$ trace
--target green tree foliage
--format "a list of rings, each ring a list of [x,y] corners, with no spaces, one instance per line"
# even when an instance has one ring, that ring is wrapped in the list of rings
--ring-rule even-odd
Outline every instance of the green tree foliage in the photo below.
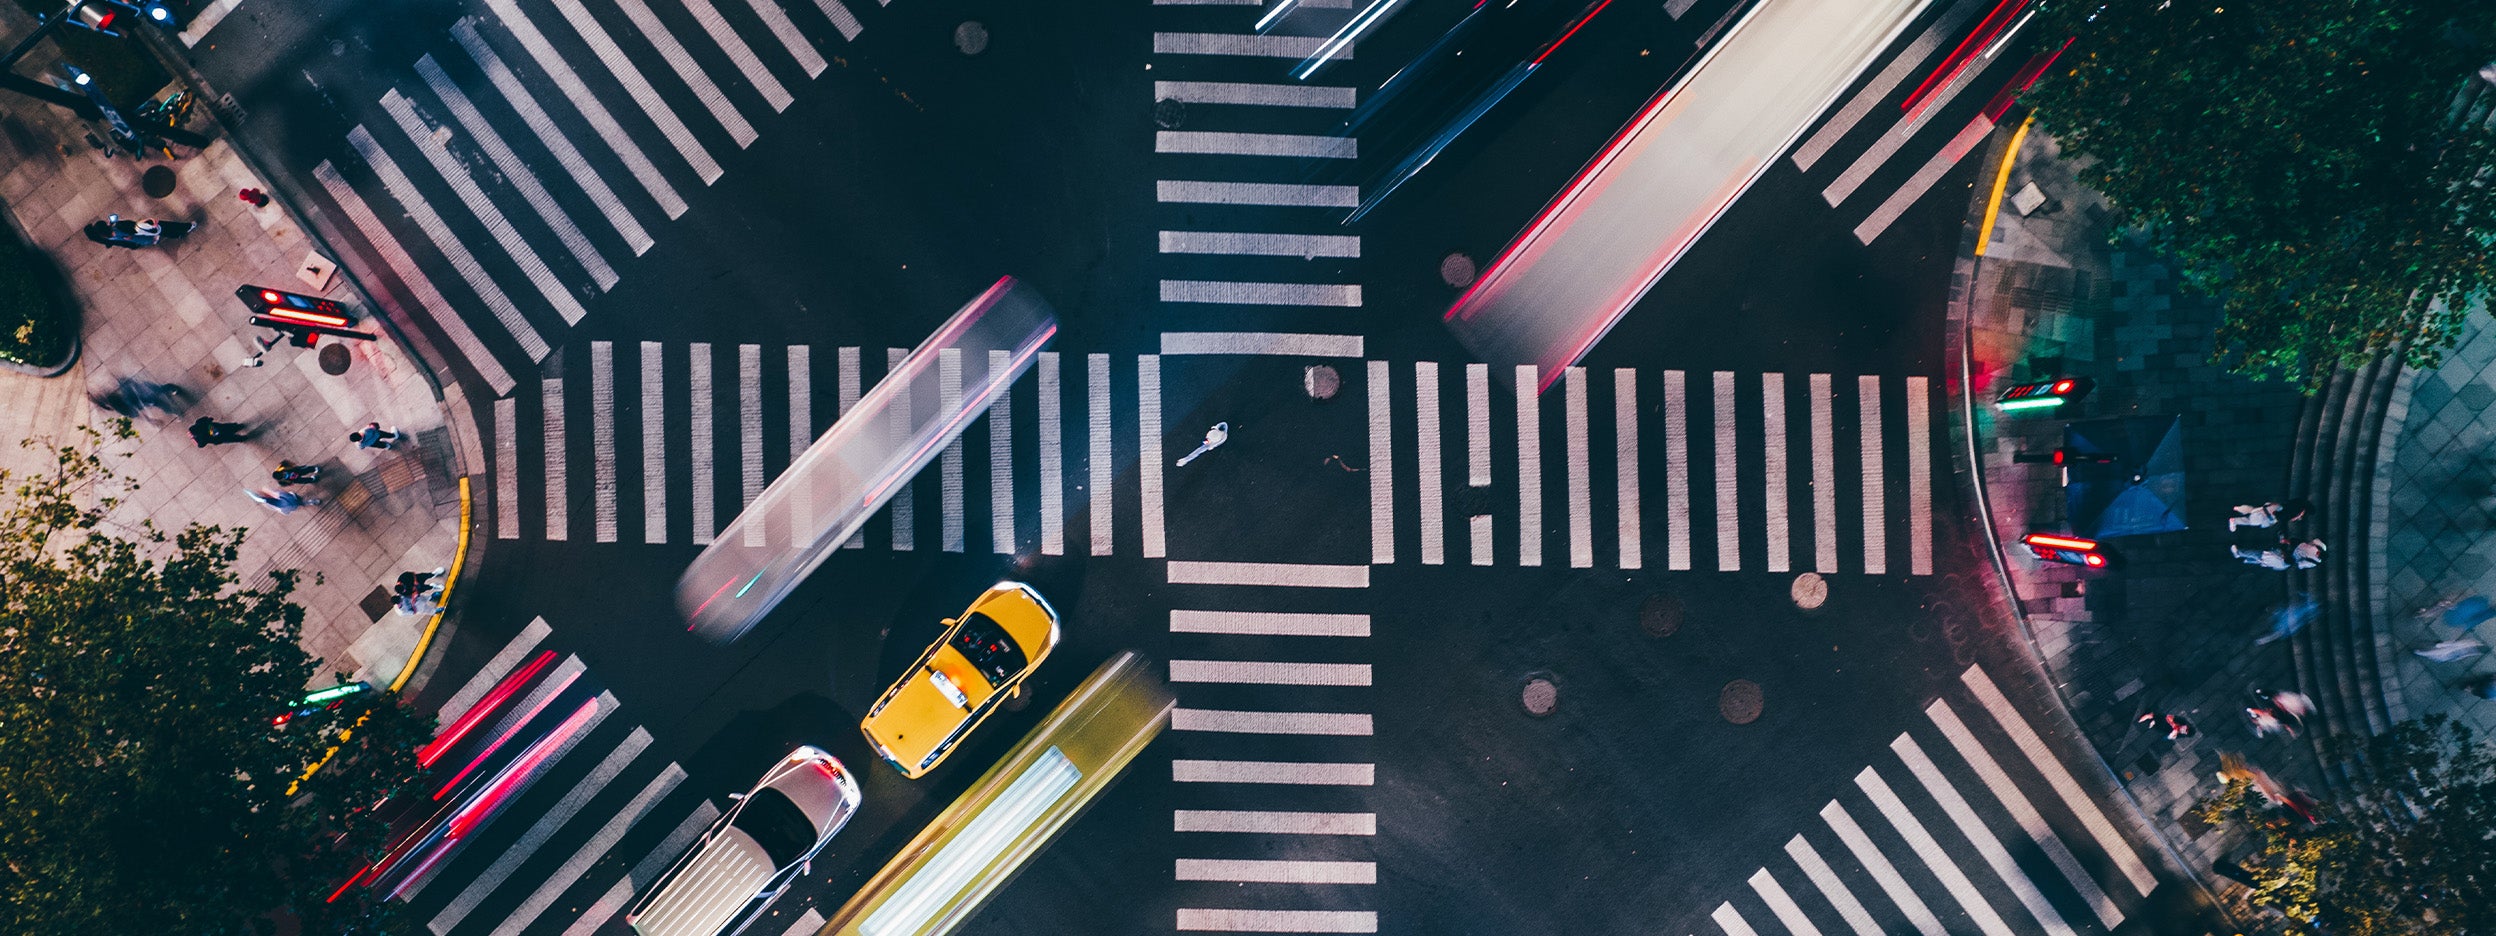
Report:
[[[408,930],[361,887],[328,904],[331,890],[381,849],[387,830],[371,807],[418,773],[412,754],[431,726],[383,694],[349,710],[273,728],[271,718],[304,693],[318,666],[297,644],[303,610],[288,601],[294,581],[282,575],[266,588],[242,589],[230,569],[245,533],[195,525],[169,537],[149,526],[117,536],[105,522],[118,483],[92,446],[59,448],[53,471],[31,478],[0,477],[11,497],[0,505],[0,931],[16,934],[253,933],[293,916],[310,933]],[[362,723],[317,775],[288,791],[360,719]]]
[[[2309,827],[2290,820],[2247,782],[2239,781],[2200,805],[2203,818],[2214,824],[2234,822],[2252,830],[2259,850],[2243,864],[2254,880],[2254,900],[2318,930],[2345,936],[2422,936],[2496,931],[2496,755],[2463,727],[2438,715],[2401,724],[2382,736],[2341,744],[2337,753],[2351,768],[2347,794],[2318,810],[2319,824]]]
[[[2463,316],[2496,272],[2496,194],[2488,176],[2496,164],[2496,133],[2487,128],[2496,90],[2475,74],[2496,51],[2496,3],[2474,0],[2056,0],[2040,13],[2031,35],[2077,38],[2025,98],[2067,154],[2095,159],[2081,176],[2179,265],[2186,283],[2225,300],[2217,356],[2239,372],[2317,383],[2335,368],[2403,343],[2411,364],[2430,365],[2455,339]]]

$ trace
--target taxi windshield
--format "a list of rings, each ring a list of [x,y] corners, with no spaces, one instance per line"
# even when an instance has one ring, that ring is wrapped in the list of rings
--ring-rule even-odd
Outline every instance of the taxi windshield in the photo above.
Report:
[[[951,640],[951,645],[985,677],[992,687],[1000,686],[1026,668],[1026,656],[1000,624],[982,613],[970,612]]]

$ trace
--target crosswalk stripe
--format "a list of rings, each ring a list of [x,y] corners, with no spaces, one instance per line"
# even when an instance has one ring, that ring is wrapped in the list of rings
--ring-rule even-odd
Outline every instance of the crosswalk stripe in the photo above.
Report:
[[[568,537],[568,454],[565,442],[566,413],[562,378],[549,377],[542,380],[541,434],[543,439],[546,526],[543,536],[548,541],[565,541]]]
[[[627,872],[625,881],[636,891],[649,886],[693,845],[696,839],[718,819],[721,811],[706,798],[672,829],[669,834]]]
[[[1084,492],[1089,512],[1088,539],[1092,556],[1111,555],[1114,542],[1113,490],[1114,466],[1112,431],[1110,358],[1106,353],[1087,354],[1087,462],[1088,484]]]
[[[1176,731],[1285,735],[1338,736],[1367,736],[1373,734],[1372,717],[1365,713],[1247,711],[1200,709],[1180,707],[1172,710],[1170,728]]]
[[[1686,375],[1684,371],[1667,369],[1663,373],[1666,446],[1665,476],[1668,570],[1687,571],[1691,566],[1691,518]]]
[[[519,41],[535,62],[667,215],[671,219],[682,216],[687,206],[646,155],[533,23],[520,12],[513,0],[489,0],[506,31]],[[490,73],[504,66],[475,30],[470,20],[462,19],[453,23],[454,38]]]
[[[1489,369],[1487,364],[1468,363],[1466,369],[1468,487],[1486,487],[1492,483],[1491,433],[1489,410]]]
[[[1907,808],[1874,769],[1867,767],[1855,777],[1856,783],[1969,916],[1990,936],[2011,936],[2009,927],[1974,888],[1973,884],[1922,824]]]
[[[1162,180],[1156,182],[1157,201],[1168,203],[1230,204],[1251,206],[1353,208],[1359,204],[1358,186],[1339,185]]]
[[[566,175],[585,192],[637,257],[650,249],[654,242],[599,174],[589,164],[569,138],[559,130],[531,92],[516,77],[495,52],[485,45],[465,20],[455,22],[452,28],[454,37],[542,145],[554,156]],[[665,197],[658,199],[670,218],[680,215],[686,208],[668,189]]]
[[[1729,936],[1759,936],[1756,932],[1728,901],[1719,905],[1711,914],[1711,919]]]
[[[1139,438],[1138,465],[1142,552],[1144,558],[1163,558],[1166,554],[1164,511],[1161,395],[1159,357],[1155,355],[1138,355]],[[1096,496],[1105,497],[1108,489],[1104,488]]]
[[[616,542],[618,521],[615,404],[612,341],[592,341],[591,346],[591,405],[593,453],[593,521],[595,542]]]
[[[194,47],[229,14],[240,5],[241,0],[213,0],[198,8],[187,27],[177,34],[186,48]]]
[[[2049,752],[2042,740],[1981,668],[1972,666],[1962,674],[1962,681],[2054,790],[2143,896],[2147,896],[2158,884],[2155,877],[2062,763]]]
[[[940,484],[940,539],[942,551],[959,553],[965,550],[965,492],[963,443],[958,433],[948,440],[939,458]],[[959,348],[943,348],[938,351],[938,412],[948,414],[956,412],[961,406],[963,383],[963,351]]]
[[[836,348],[836,401],[835,420],[847,417],[857,404],[861,394],[862,348],[857,346],[844,346]],[[843,542],[841,549],[864,549],[865,539],[862,531]],[[816,436],[810,422],[805,445],[792,442],[792,460],[807,446],[811,445]],[[812,486],[800,487],[807,497],[802,503],[809,518],[813,517]],[[803,528],[812,529],[813,523],[810,518]]]
[[[1539,378],[1537,366],[1516,365],[1514,373],[1517,421],[1518,499],[1519,521],[1519,565],[1536,568],[1542,564],[1543,541],[1540,436]]]
[[[2122,921],[2124,916],[2027,798],[1977,740],[1947,703],[1937,699],[1924,710],[1930,719],[2039,848],[2053,862],[2089,906],[2105,928],[2113,931]]]
[[[1154,32],[1153,37],[1153,53],[1160,55],[1196,55],[1262,57],[1304,59],[1317,54],[1328,41],[1326,37],[1310,37],[1225,33]],[[1353,58],[1351,44],[1347,43],[1338,47],[1329,58],[1335,61],[1347,61]]]
[[[1357,335],[1267,332],[1164,332],[1160,337],[1162,355],[1258,355],[1360,358],[1364,353],[1364,339]]]
[[[1165,154],[1193,154],[1345,159],[1357,159],[1357,143],[1353,138],[1318,135],[1228,132],[1174,131],[1156,131],[1155,152]]]
[[[1204,881],[1303,884],[1376,884],[1376,865],[1372,861],[1340,861],[1177,858],[1175,862],[1175,878],[1181,881]]]
[[[1037,358],[1037,378],[1039,433],[1039,464],[1040,532],[1043,555],[1064,555],[1064,472],[1062,442],[1063,416],[1061,409],[1061,361],[1059,352],[1043,351]]]
[[[1173,682],[1276,685],[1369,686],[1372,678],[1371,665],[1363,664],[1180,660],[1169,661],[1169,679]]]
[[[747,0],[748,4],[766,27],[798,63],[808,78],[818,77],[826,68],[827,63],[774,0]]]
[[[1261,282],[1162,280],[1159,286],[1160,301],[1211,304],[1274,305],[1356,308],[1362,305],[1361,286],[1354,285]]]
[[[1279,636],[1365,637],[1370,635],[1369,615],[1283,612],[1259,612],[1174,609],[1171,613],[1170,630],[1174,633],[1197,633]]]
[[[1861,486],[1863,497],[1863,541],[1865,573],[1877,575],[1886,573],[1887,546],[1885,465],[1881,427],[1882,409],[1878,377],[1866,375],[1858,377],[1858,403],[1861,433]]]
[[[821,929],[826,921],[817,909],[810,908],[793,920],[789,928],[784,932],[783,936],[798,936],[814,933]]]
[[[751,507],[764,488],[761,385],[761,346],[753,344],[740,344],[738,348],[739,369],[738,386],[740,470],[741,489],[740,512]],[[766,544],[768,523],[756,522],[745,525],[743,536],[744,546],[758,547]]]
[[[687,776],[675,763],[670,763],[588,839],[586,843],[553,872],[498,925],[491,936],[517,936],[529,927],[598,860],[619,841],[630,828]]]
[[[1788,500],[1788,472],[1785,404],[1786,385],[1784,373],[1771,372],[1762,375],[1763,424],[1764,428],[1763,461],[1764,492],[1763,501],[1767,571],[1777,573],[1790,572],[1791,521]]]
[[[576,324],[586,315],[585,310],[543,261],[539,254],[523,239],[473,179],[403,96],[394,89],[387,91],[379,102],[412,144],[514,262],[549,305],[569,323]]]
[[[1375,813],[1335,813],[1319,812],[1174,810],[1173,826],[1175,832],[1229,832],[1259,834],[1350,835],[1371,836],[1376,834]]]
[[[1439,366],[1434,362],[1416,362],[1414,378],[1416,407],[1418,500],[1421,561],[1426,565],[1442,565],[1445,561],[1445,509],[1443,501],[1443,459],[1440,420]]]
[[[591,936],[626,908],[633,896],[634,889],[630,878],[619,879],[605,892],[589,904],[568,928],[563,931],[562,936]]]
[[[1969,122],[1912,176],[1890,195],[1853,229],[1854,236],[1863,244],[1870,244],[1924,195],[1944,176],[1989,136],[1996,124],[1990,117],[1980,114]]]
[[[1821,932],[1804,914],[1799,906],[1767,870],[1763,868],[1758,870],[1748,879],[1748,883],[1756,894],[1766,903],[1784,926],[1795,936],[1821,936]]]
[[[689,371],[690,427],[688,449],[691,461],[691,488],[692,542],[696,545],[710,545],[717,531],[715,512],[716,498],[713,464],[717,442],[714,421],[715,404],[711,344],[706,342],[692,342],[689,348]]]
[[[862,26],[853,13],[839,0],[814,0],[817,6],[842,34],[845,41],[854,41],[862,31]]]
[[[1741,566],[1740,534],[1738,438],[1733,373],[1715,370],[1712,375],[1715,492],[1712,508],[1716,523],[1716,547],[1719,571],[1738,571]]]
[[[615,42],[598,18],[577,0],[553,0],[564,15],[559,18],[571,26],[598,59],[706,185],[716,181],[723,171],[637,67]],[[513,13],[518,12],[514,0],[487,0],[509,28]],[[731,137],[738,137],[737,127],[730,126]],[[745,135],[753,132],[747,126]]]
[[[412,294],[422,312],[451,339],[465,361],[485,380],[497,396],[509,393],[517,384],[495,356],[488,351],[448,299],[444,297],[374,213],[328,160],[323,160],[312,173],[388,267]]]
[[[1370,490],[1370,518],[1373,564],[1391,564],[1395,558],[1391,374],[1389,362],[1370,360],[1367,364],[1367,381],[1369,385],[1369,463],[1367,468]]]
[[[666,501],[666,470],[663,396],[664,374],[662,345],[657,342],[640,342],[641,438],[645,542],[652,544],[665,543],[667,530]]]
[[[1173,584],[1230,585],[1318,588],[1368,588],[1370,578],[1370,566],[1283,563],[1190,561],[1172,560],[1166,566],[1167,581]]]
[[[501,854],[427,924],[435,934],[446,934],[459,925],[482,901],[506,882],[555,832],[570,821],[582,807],[628,766],[652,742],[649,733],[636,725],[632,732]],[[611,693],[602,693],[596,700],[597,708],[589,720],[570,736],[549,763],[559,761],[595,730],[599,723],[616,709],[616,701]]]
[[[1494,564],[1493,519],[1488,513],[1468,517],[1469,563],[1476,566],[1488,566]]]
[[[439,720],[445,724],[453,723],[466,716],[470,708],[506,676],[523,659],[530,655],[551,632],[551,628],[542,617],[533,617],[531,621],[493,656],[438,709]]]
[[[914,484],[904,481],[888,502],[887,515],[890,521],[891,548],[896,551],[912,551],[915,544],[915,499]],[[896,383],[888,426],[888,443],[898,450],[906,449],[910,442],[913,405],[911,383],[905,381]],[[888,375],[899,370],[909,353],[909,349],[887,348]]]
[[[618,6],[653,48],[728,132],[740,148],[748,147],[757,137],[756,132],[679,42],[649,8],[645,0],[615,0]],[[770,76],[756,64],[745,73],[750,78],[759,71],[767,82]],[[577,13],[586,15],[575,0],[557,0],[568,5]]]
[[[1849,889],[1805,838],[1797,834],[1786,843],[1785,850],[1858,936],[1883,936],[1881,929]]]
[[[1593,565],[1591,469],[1588,463],[1589,453],[1586,373],[1583,367],[1570,366],[1564,370],[1564,429],[1568,499],[1570,564],[1572,568],[1589,568]]]
[[[1173,759],[1173,782],[1229,783],[1283,785],[1368,786],[1374,785],[1375,764],[1358,763],[1285,762]]]
[[[990,432],[990,477],[992,549],[998,556],[1016,553],[1017,543],[1014,495],[1013,454],[1010,395],[1001,393],[991,404],[988,415]],[[990,349],[987,374],[1009,373],[1013,366],[1013,353],[1004,350]]]
[[[1891,741],[1891,748],[1996,874],[2030,913],[2051,933],[2071,936],[2072,930],[1985,826],[1965,799],[1948,781],[1921,748],[1903,732]]]
[[[789,404],[787,445],[789,462],[793,464],[811,445],[814,435],[812,424],[812,398],[811,347],[806,345],[792,345],[786,348]],[[813,486],[799,485],[792,491],[790,528],[791,546],[801,545],[796,541],[814,526]]]
[[[365,129],[359,125],[348,133],[349,143],[422,231],[487,306],[532,362],[542,361],[552,349],[480,265],[461,240],[448,227],[403,172]]]
[[[738,68],[775,113],[784,112],[794,99],[719,12],[710,0],[680,0],[696,21]]]
[[[1821,811],[1821,816],[1886,894],[1923,936],[1947,936],[1946,931],[1928,907],[1907,884],[1894,866],[1878,850],[1861,828],[1837,802],[1832,799]]]
[[[1957,0],[1921,34],[1855,95],[1841,110],[1797,148],[1792,160],[1799,169],[1807,171],[1899,85],[1908,76],[1918,70],[1945,39],[1979,7],[1979,0]]]
[[[1343,933],[1356,934],[1377,932],[1377,914],[1372,911],[1178,908],[1175,928],[1179,931],[1313,933]]]
[[[1909,561],[1911,575],[1932,575],[1932,500],[1930,403],[1928,378],[1919,376],[1905,378],[1908,443],[1906,452],[1908,481]]]
[[[1643,553],[1640,492],[1637,381],[1636,370],[1628,368],[1615,368],[1614,375],[1616,442],[1617,529],[1620,568],[1633,570],[1642,568]]]
[[[592,279],[601,292],[610,290],[619,280],[618,275],[589,242],[570,217],[551,197],[533,171],[513,152],[495,127],[489,123],[429,53],[414,64],[422,79],[470,137],[502,173]]]
[[[1811,449],[1806,455],[1812,466],[1815,571],[1822,574],[1837,573],[1835,450],[1834,445],[1834,400],[1831,375],[1814,373],[1808,379],[1811,408]]]
[[[1224,232],[1161,231],[1159,235],[1159,251],[1163,253],[1299,257],[1307,260],[1320,257],[1357,258],[1360,254],[1359,236]]]
[[[515,539],[520,536],[519,517],[517,449],[516,398],[506,396],[493,400],[496,434],[494,455],[496,527],[498,539]]]
[[[1155,100],[1178,100],[1191,103],[1346,109],[1356,106],[1356,89],[1352,87],[1251,83],[1172,81],[1156,81],[1154,88]]]

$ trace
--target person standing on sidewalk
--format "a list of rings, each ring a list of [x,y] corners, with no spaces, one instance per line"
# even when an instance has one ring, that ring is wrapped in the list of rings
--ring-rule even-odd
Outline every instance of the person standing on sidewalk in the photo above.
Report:
[[[304,505],[319,506],[324,502],[316,497],[308,499],[290,491],[279,491],[253,490],[247,489],[246,493],[253,500],[283,515],[289,515]]]
[[[2291,499],[2285,502],[2268,502],[2258,505],[2238,505],[2232,508],[2235,515],[2227,522],[2231,533],[2243,528],[2268,529],[2282,522],[2292,522],[2302,519],[2310,510],[2310,503],[2303,499]]]
[[[218,422],[207,416],[202,416],[191,424],[188,431],[196,446],[200,447],[244,441],[243,430],[247,427],[241,423]]]
[[[2244,563],[2274,570],[2287,570],[2292,566],[2286,553],[2276,547],[2257,550],[2248,550],[2241,547],[2231,546],[2231,553]]]
[[[2320,565],[2327,546],[2320,538],[2312,538],[2288,547],[2295,568],[2301,570],[2312,569]]]
[[[389,430],[382,429],[381,425],[376,421],[359,430],[353,431],[349,434],[349,439],[361,448],[388,450],[394,448],[392,441],[400,437],[395,427]]]
[[[318,465],[312,466],[298,465],[288,460],[281,459],[276,469],[272,471],[272,479],[282,487],[305,483],[317,483],[322,469]]]

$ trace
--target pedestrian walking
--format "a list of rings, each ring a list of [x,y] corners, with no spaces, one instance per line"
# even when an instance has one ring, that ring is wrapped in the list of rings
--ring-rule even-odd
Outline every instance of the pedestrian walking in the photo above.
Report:
[[[2429,648],[2414,651],[2415,654],[2432,662],[2445,663],[2469,659],[2487,652],[2489,647],[2474,638],[2465,636],[2460,638],[2442,641]]]
[[[1228,422],[1219,422],[1208,431],[1202,444],[1193,451],[1177,460],[1176,465],[1182,467],[1187,465],[1198,458],[1225,443],[1229,434]]]
[[[2464,683],[2460,687],[2470,694],[2484,700],[2496,700],[2496,674],[2486,674]]]
[[[2274,734],[2284,734],[2294,737],[2294,732],[2279,716],[2273,709],[2249,706],[2244,711],[2257,738],[2264,737]]]
[[[304,505],[318,506],[324,502],[317,498],[306,498],[291,491],[282,490],[273,492],[265,490],[247,490],[246,494],[253,500],[283,515],[289,515]]]
[[[2262,646],[2289,637],[2301,630],[2318,612],[2318,606],[2309,598],[2301,596],[2273,613],[2274,619],[2271,631],[2256,640],[2255,646]]]
[[[349,439],[361,448],[387,450],[393,448],[392,442],[400,436],[396,427],[384,431],[378,422],[371,422],[362,429],[349,433]]]
[[[2191,722],[2180,714],[2162,714],[2155,712],[2147,712],[2136,719],[2136,723],[2150,725],[2154,730],[2162,724],[2167,730],[2166,738],[2171,741],[2195,734],[2195,729]]]
[[[2267,529],[2281,522],[2291,522],[2302,519],[2311,509],[2310,502],[2303,499],[2291,499],[2284,502],[2268,502],[2258,505],[2238,505],[2232,508],[2234,514],[2228,522],[2230,533],[2245,528]]]
[[[2262,694],[2270,709],[2293,729],[2301,729],[2306,720],[2316,709],[2313,700],[2304,694],[2292,691]]]
[[[272,471],[272,479],[281,486],[318,482],[321,470],[320,466],[308,466],[295,464],[288,460],[281,459],[276,469]]]
[[[190,425],[188,432],[198,447],[244,441],[243,430],[247,427],[240,423],[217,422],[210,417],[202,416]]]
[[[2444,625],[2458,630],[2467,631],[2492,618],[2496,618],[2496,607],[2485,595],[2470,595],[2465,597],[2450,599],[2420,611],[2420,618],[2439,617]]]
[[[238,199],[257,208],[266,208],[271,200],[268,194],[258,188],[244,187],[238,193]]]
[[[2231,552],[2238,559],[2246,564],[2274,570],[2286,570],[2292,567],[2288,554],[2277,548],[2270,548],[2251,550],[2236,546],[2230,546]]]
[[[2311,569],[2319,566],[2327,546],[2320,538],[2313,538],[2293,544],[2290,548],[2290,555],[2295,568],[2301,570]]]

